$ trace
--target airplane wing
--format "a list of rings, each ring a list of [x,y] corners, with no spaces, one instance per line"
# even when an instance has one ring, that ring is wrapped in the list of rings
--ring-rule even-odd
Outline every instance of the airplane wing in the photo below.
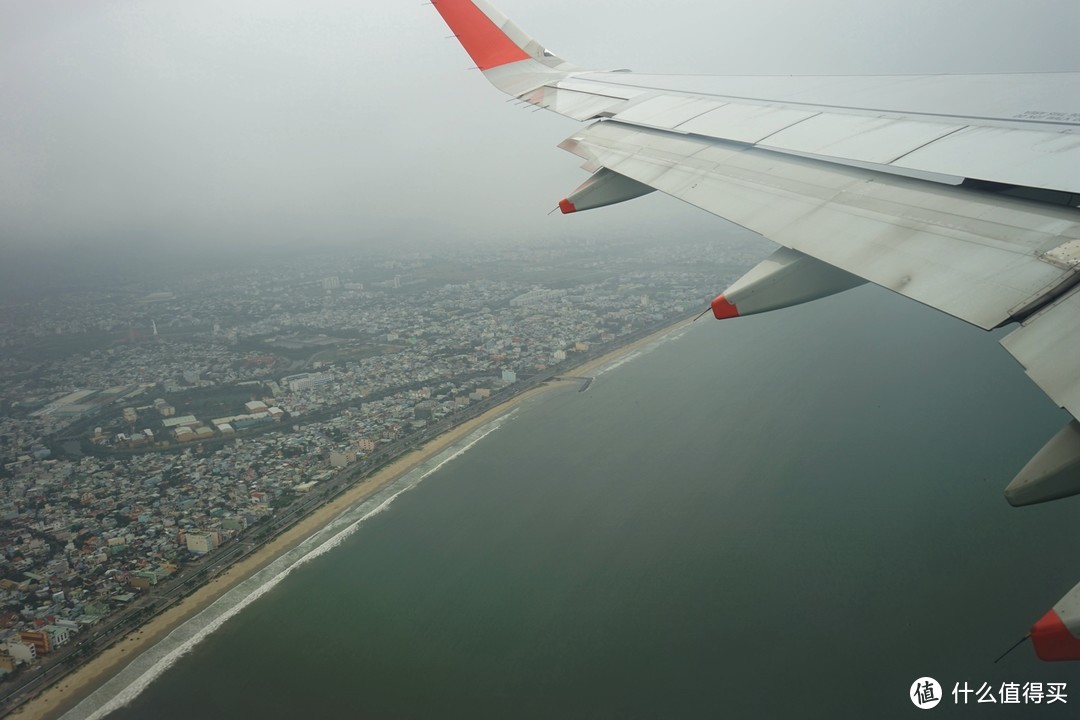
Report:
[[[777,241],[782,247],[711,302],[718,320],[772,310],[831,295],[869,281],[985,329],[1017,325],[1001,342],[1038,386],[1075,417],[1017,474],[1004,493],[1014,506],[1038,503],[1080,493],[1080,267],[1080,73],[856,76],[677,76],[585,70],[554,55],[483,0],[431,0],[477,66],[496,88],[525,102],[588,123],[559,146],[581,157],[591,176],[558,204],[565,214],[605,206],[659,190]],[[1080,584],[1032,628],[1036,649],[1044,659],[1080,659]]]

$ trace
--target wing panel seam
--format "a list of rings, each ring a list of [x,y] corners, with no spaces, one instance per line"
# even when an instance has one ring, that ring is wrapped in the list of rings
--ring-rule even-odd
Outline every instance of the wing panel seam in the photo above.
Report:
[[[971,115],[958,115],[920,111],[899,111],[894,109],[865,107],[825,103],[815,103],[793,100],[781,100],[748,96],[714,94],[706,92],[677,91],[660,87],[607,80],[602,81],[589,78],[577,77],[579,81],[593,83],[608,83],[622,87],[633,88],[649,91],[710,98],[728,98],[732,100],[740,100],[757,105],[796,105],[814,108],[827,108],[856,111],[860,113],[880,113],[905,116],[919,116],[1015,123],[1020,123],[1061,127],[1063,126],[1080,128],[1080,122],[1050,121],[1027,118],[1013,118]]]

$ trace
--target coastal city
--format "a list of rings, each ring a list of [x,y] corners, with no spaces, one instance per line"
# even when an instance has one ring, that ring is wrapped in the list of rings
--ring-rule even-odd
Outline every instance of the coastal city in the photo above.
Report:
[[[135,607],[151,612],[150,596],[207,579],[210,566],[261,540],[403,450],[520,391],[572,371],[576,365],[644,334],[698,314],[710,299],[756,260],[759,248],[719,239],[673,242],[596,242],[558,247],[524,246],[375,254],[313,253],[251,261],[242,266],[119,277],[108,287],[81,287],[8,302],[0,316],[0,485],[0,674],[5,698],[24,676],[62,653],[69,662],[138,622]]]

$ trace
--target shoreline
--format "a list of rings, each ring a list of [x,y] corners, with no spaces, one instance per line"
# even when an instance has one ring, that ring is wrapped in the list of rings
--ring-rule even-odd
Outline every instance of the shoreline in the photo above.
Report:
[[[509,412],[532,397],[575,380],[549,381],[511,398],[430,440],[423,445],[394,460],[314,510],[274,538],[225,568],[187,596],[121,637],[116,642],[11,711],[10,716],[26,720],[55,720],[71,709],[129,664],[131,660],[155,645],[175,629],[195,616],[231,589],[322,528],[348,509],[367,498],[478,428]],[[574,373],[585,375],[616,361],[692,322],[684,318],[572,368],[561,374]]]

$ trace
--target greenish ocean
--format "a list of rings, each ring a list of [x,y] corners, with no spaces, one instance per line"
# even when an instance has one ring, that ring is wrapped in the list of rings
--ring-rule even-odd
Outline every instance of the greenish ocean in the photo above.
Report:
[[[936,715],[982,717],[1070,717],[1080,698],[1076,667],[1039,663],[1028,645],[996,665],[992,662],[1080,578],[1080,507],[1075,500],[1012,510],[1001,494],[1010,477],[1066,420],[990,335],[874,287],[770,315],[720,322],[704,320],[601,373],[586,393],[569,386],[542,394],[337,522],[179,632],[66,717],[97,717],[124,701],[109,718],[665,718],[882,718],[922,716],[907,696],[916,677],[933,676],[945,690]],[[1069,681],[1069,706],[953,705],[953,686]]]

